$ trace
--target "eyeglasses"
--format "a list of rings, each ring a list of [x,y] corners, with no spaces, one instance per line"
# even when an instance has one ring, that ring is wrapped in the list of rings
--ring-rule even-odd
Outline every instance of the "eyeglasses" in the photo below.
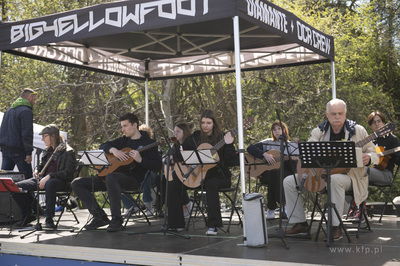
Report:
[[[370,124],[372,125],[376,125],[381,124],[384,122],[380,119],[376,120],[375,120]]]

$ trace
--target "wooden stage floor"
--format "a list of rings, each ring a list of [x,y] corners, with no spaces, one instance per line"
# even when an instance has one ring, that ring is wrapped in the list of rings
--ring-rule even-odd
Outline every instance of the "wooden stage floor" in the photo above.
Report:
[[[362,232],[358,239],[351,231],[350,244],[345,237],[328,247],[324,241],[324,235],[320,234],[319,241],[314,241],[318,224],[314,222],[311,233],[311,238],[274,238],[278,224],[278,219],[267,222],[269,238],[266,247],[257,248],[244,246],[242,227],[233,224],[229,233],[220,232],[217,236],[205,236],[206,229],[203,220],[198,221],[187,231],[182,231],[183,235],[190,236],[190,239],[168,233],[164,234],[161,229],[164,222],[164,218],[152,218],[150,226],[140,221],[128,223],[128,227],[122,231],[114,233],[109,233],[103,228],[99,230],[77,232],[86,222],[88,218],[88,210],[76,210],[80,224],[76,224],[71,213],[65,213],[58,231],[37,231],[28,236],[20,238],[28,232],[14,228],[11,232],[9,226],[3,227],[0,233],[0,265],[17,265],[9,264],[14,255],[41,258],[54,258],[75,260],[85,265],[91,262],[99,262],[130,265],[264,265],[316,264],[321,265],[400,265],[400,217],[390,216],[385,216],[379,225],[377,216],[371,219],[372,232]],[[284,230],[288,221],[283,221]],[[43,217],[40,222],[45,223]]]

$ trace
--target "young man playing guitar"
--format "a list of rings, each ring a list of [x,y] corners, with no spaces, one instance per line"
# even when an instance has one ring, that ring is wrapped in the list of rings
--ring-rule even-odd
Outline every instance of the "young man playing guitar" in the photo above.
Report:
[[[391,133],[385,136],[376,139],[372,142],[376,147],[377,152],[379,157],[379,164],[372,167],[367,167],[366,170],[368,175],[369,183],[373,183],[377,185],[387,185],[391,182],[393,174],[394,165],[400,163],[400,142],[398,138]],[[386,124],[386,118],[380,111],[375,111],[368,115],[367,121],[368,125],[374,132]],[[354,218],[356,222],[360,219],[363,219],[359,206],[353,202],[351,209],[348,215],[348,218]],[[388,153],[384,156],[381,156],[382,153]],[[366,208],[363,209],[366,211]]]
[[[100,149],[104,150],[105,152],[113,155],[114,160],[108,159],[114,164],[109,168],[114,169],[114,165],[119,165],[131,161],[126,167],[115,167],[115,171],[108,173],[105,177],[105,182],[101,180],[98,176],[93,176],[89,178],[78,178],[73,181],[71,185],[77,195],[85,205],[93,216],[93,220],[89,224],[85,226],[85,230],[93,230],[108,224],[107,232],[115,232],[123,229],[122,223],[123,221],[121,214],[121,190],[134,190],[139,188],[147,171],[150,170],[159,171],[162,165],[161,158],[156,145],[152,148],[140,151],[144,146],[153,145],[155,141],[149,138],[148,134],[144,131],[139,131],[138,127],[139,121],[136,115],[132,113],[128,113],[119,118],[122,132],[124,136],[100,145]],[[106,214],[93,197],[92,190],[95,191],[107,191],[110,203],[110,209],[112,218],[111,223]]]
[[[67,144],[63,140],[59,133],[59,128],[54,124],[49,124],[38,134],[42,136],[42,140],[46,146],[43,153],[39,164],[35,170],[33,177],[16,183],[17,186],[27,191],[37,191],[37,182],[39,182],[39,189],[45,189],[46,206],[45,213],[46,218],[44,228],[55,229],[53,218],[55,214],[56,192],[59,191],[67,191],[73,178],[76,167],[76,159],[74,150]],[[33,197],[31,197],[31,201],[33,202]],[[35,206],[31,207],[36,210]]]
[[[347,140],[356,142],[366,138],[368,134],[365,128],[353,121],[346,119],[347,110],[345,102],[339,99],[333,99],[327,103],[326,112],[327,121],[325,121],[316,128],[312,130],[311,135],[308,141],[336,141]],[[353,189],[354,195],[354,200],[358,206],[368,197],[368,176],[364,167],[352,168],[345,174],[335,174],[331,175],[331,201],[334,203],[339,214],[343,214],[344,203],[345,199],[345,192]],[[302,197],[298,195],[297,185],[300,181],[297,175],[289,176],[284,179],[284,189],[289,219],[289,223],[296,223],[293,227],[285,232],[286,235],[295,235],[308,233],[308,226],[303,207]],[[378,163],[378,158],[374,146],[370,141],[362,147],[362,160],[364,166]],[[342,238],[342,231],[339,227],[339,219],[334,213],[332,216],[332,233],[334,241]]]
[[[391,183],[393,173],[394,165],[400,163],[400,151],[397,151],[385,156],[380,158],[380,163],[372,168],[367,168],[367,172],[369,177],[369,181],[379,185],[386,185]],[[400,142],[398,138],[394,135],[390,133],[384,137],[378,138],[373,142],[377,148],[377,152],[381,152],[391,150],[400,146]],[[370,114],[367,119],[368,124],[371,129],[375,131],[381,127],[386,124],[386,119],[384,115],[379,111],[375,111]]]

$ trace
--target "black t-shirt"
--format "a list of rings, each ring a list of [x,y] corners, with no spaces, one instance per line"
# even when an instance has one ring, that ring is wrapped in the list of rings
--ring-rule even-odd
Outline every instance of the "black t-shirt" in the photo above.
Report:
[[[331,127],[330,136],[330,141],[341,141],[345,140],[345,137],[344,126],[339,133],[335,134],[332,129]]]

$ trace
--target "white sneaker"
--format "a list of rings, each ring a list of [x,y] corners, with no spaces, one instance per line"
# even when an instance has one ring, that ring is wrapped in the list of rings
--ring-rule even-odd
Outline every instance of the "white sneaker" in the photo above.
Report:
[[[275,211],[273,210],[268,209],[267,212],[266,220],[267,219],[275,219]]]
[[[153,215],[154,213],[154,208],[152,202],[144,202],[144,204],[146,208],[146,215],[149,216]]]
[[[193,206],[193,202],[191,201],[189,201],[189,203],[183,206],[183,208],[184,218],[188,218],[190,217],[190,213]]]
[[[126,219],[127,217],[128,219],[128,216],[131,210],[133,209],[132,214],[133,214],[139,211],[139,209],[135,206],[133,206],[128,209],[126,209],[125,213],[121,215]]]
[[[206,230],[206,235],[217,235],[218,233],[218,229],[215,227],[211,228],[208,228],[207,232]]]

